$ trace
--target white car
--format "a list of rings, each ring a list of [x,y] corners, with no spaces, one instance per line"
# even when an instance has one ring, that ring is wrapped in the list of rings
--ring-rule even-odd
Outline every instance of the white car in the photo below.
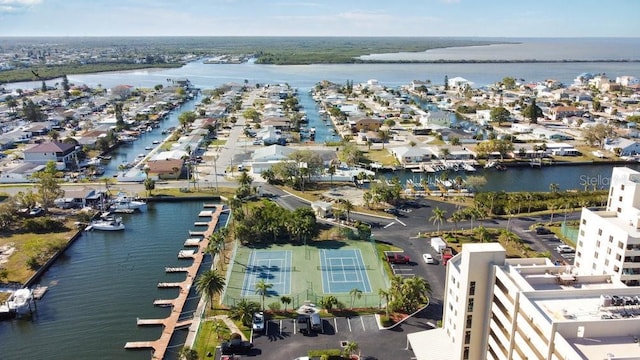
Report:
[[[435,262],[435,261],[431,254],[427,253],[426,253],[422,255],[423,259],[426,264],[434,264]]]
[[[562,244],[564,245],[559,245],[556,247],[556,251],[559,253],[571,253],[575,252],[575,249],[567,245],[566,245]]]
[[[263,332],[265,329],[265,324],[264,313],[262,312],[258,312],[253,315],[253,320],[252,325],[253,331],[258,332]]]

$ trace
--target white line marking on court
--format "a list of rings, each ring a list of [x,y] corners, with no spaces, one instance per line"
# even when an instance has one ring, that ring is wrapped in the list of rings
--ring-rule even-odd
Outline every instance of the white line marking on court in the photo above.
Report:
[[[395,222],[390,222],[390,223],[384,226],[383,228],[385,228],[385,229],[393,225]]]
[[[395,221],[396,221],[406,227],[406,224],[401,221],[400,220],[396,218]]]

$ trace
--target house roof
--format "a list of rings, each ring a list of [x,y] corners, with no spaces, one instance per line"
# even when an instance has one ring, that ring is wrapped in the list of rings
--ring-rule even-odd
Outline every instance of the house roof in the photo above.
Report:
[[[175,168],[182,169],[183,163],[183,159],[168,159],[164,160],[159,160],[146,162],[150,173],[156,173],[154,174],[163,173],[173,173]]]
[[[76,145],[57,142],[46,142],[44,143],[38,144],[28,149],[24,150],[24,153],[32,153],[59,152],[65,152],[74,148]]]
[[[252,157],[253,161],[260,161],[261,159],[268,158],[286,159],[289,155],[296,150],[289,148],[285,146],[277,145],[272,145],[266,147],[260,148],[255,151]]]

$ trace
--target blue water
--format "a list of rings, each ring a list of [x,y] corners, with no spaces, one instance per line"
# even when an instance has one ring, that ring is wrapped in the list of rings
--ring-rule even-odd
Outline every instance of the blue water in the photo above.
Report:
[[[177,296],[177,289],[157,289],[157,282],[183,281],[185,274],[168,274],[163,270],[167,266],[179,266],[191,260],[177,260],[177,254],[188,237],[188,229],[194,229],[193,223],[198,220],[198,213],[203,209],[201,201],[174,203],[150,203],[146,212],[122,216],[127,229],[122,232],[102,232],[96,231],[84,233],[44,275],[39,283],[49,286],[49,290],[38,304],[38,313],[34,321],[0,321],[1,359],[149,359],[150,351],[126,351],[123,347],[127,341],[154,340],[161,335],[161,327],[136,327],[136,318],[154,318],[165,317],[169,314],[170,308],[153,307],[153,300],[160,298],[173,298]],[[185,332],[181,330],[173,342],[184,343]],[[187,304],[187,309],[194,309],[194,300]],[[208,259],[202,267],[211,266]]]
[[[331,122],[324,122],[318,112],[318,108],[311,94],[307,91],[298,92],[298,99],[300,104],[306,112],[308,119],[308,128],[315,128],[316,130],[315,143],[337,142],[341,139],[337,134]]]

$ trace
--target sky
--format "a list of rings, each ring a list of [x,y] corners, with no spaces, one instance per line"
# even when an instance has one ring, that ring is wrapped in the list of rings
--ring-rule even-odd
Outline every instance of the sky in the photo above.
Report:
[[[359,0],[0,0],[0,36],[421,36],[484,37],[640,37],[640,22],[635,19],[640,12],[640,0]]]

